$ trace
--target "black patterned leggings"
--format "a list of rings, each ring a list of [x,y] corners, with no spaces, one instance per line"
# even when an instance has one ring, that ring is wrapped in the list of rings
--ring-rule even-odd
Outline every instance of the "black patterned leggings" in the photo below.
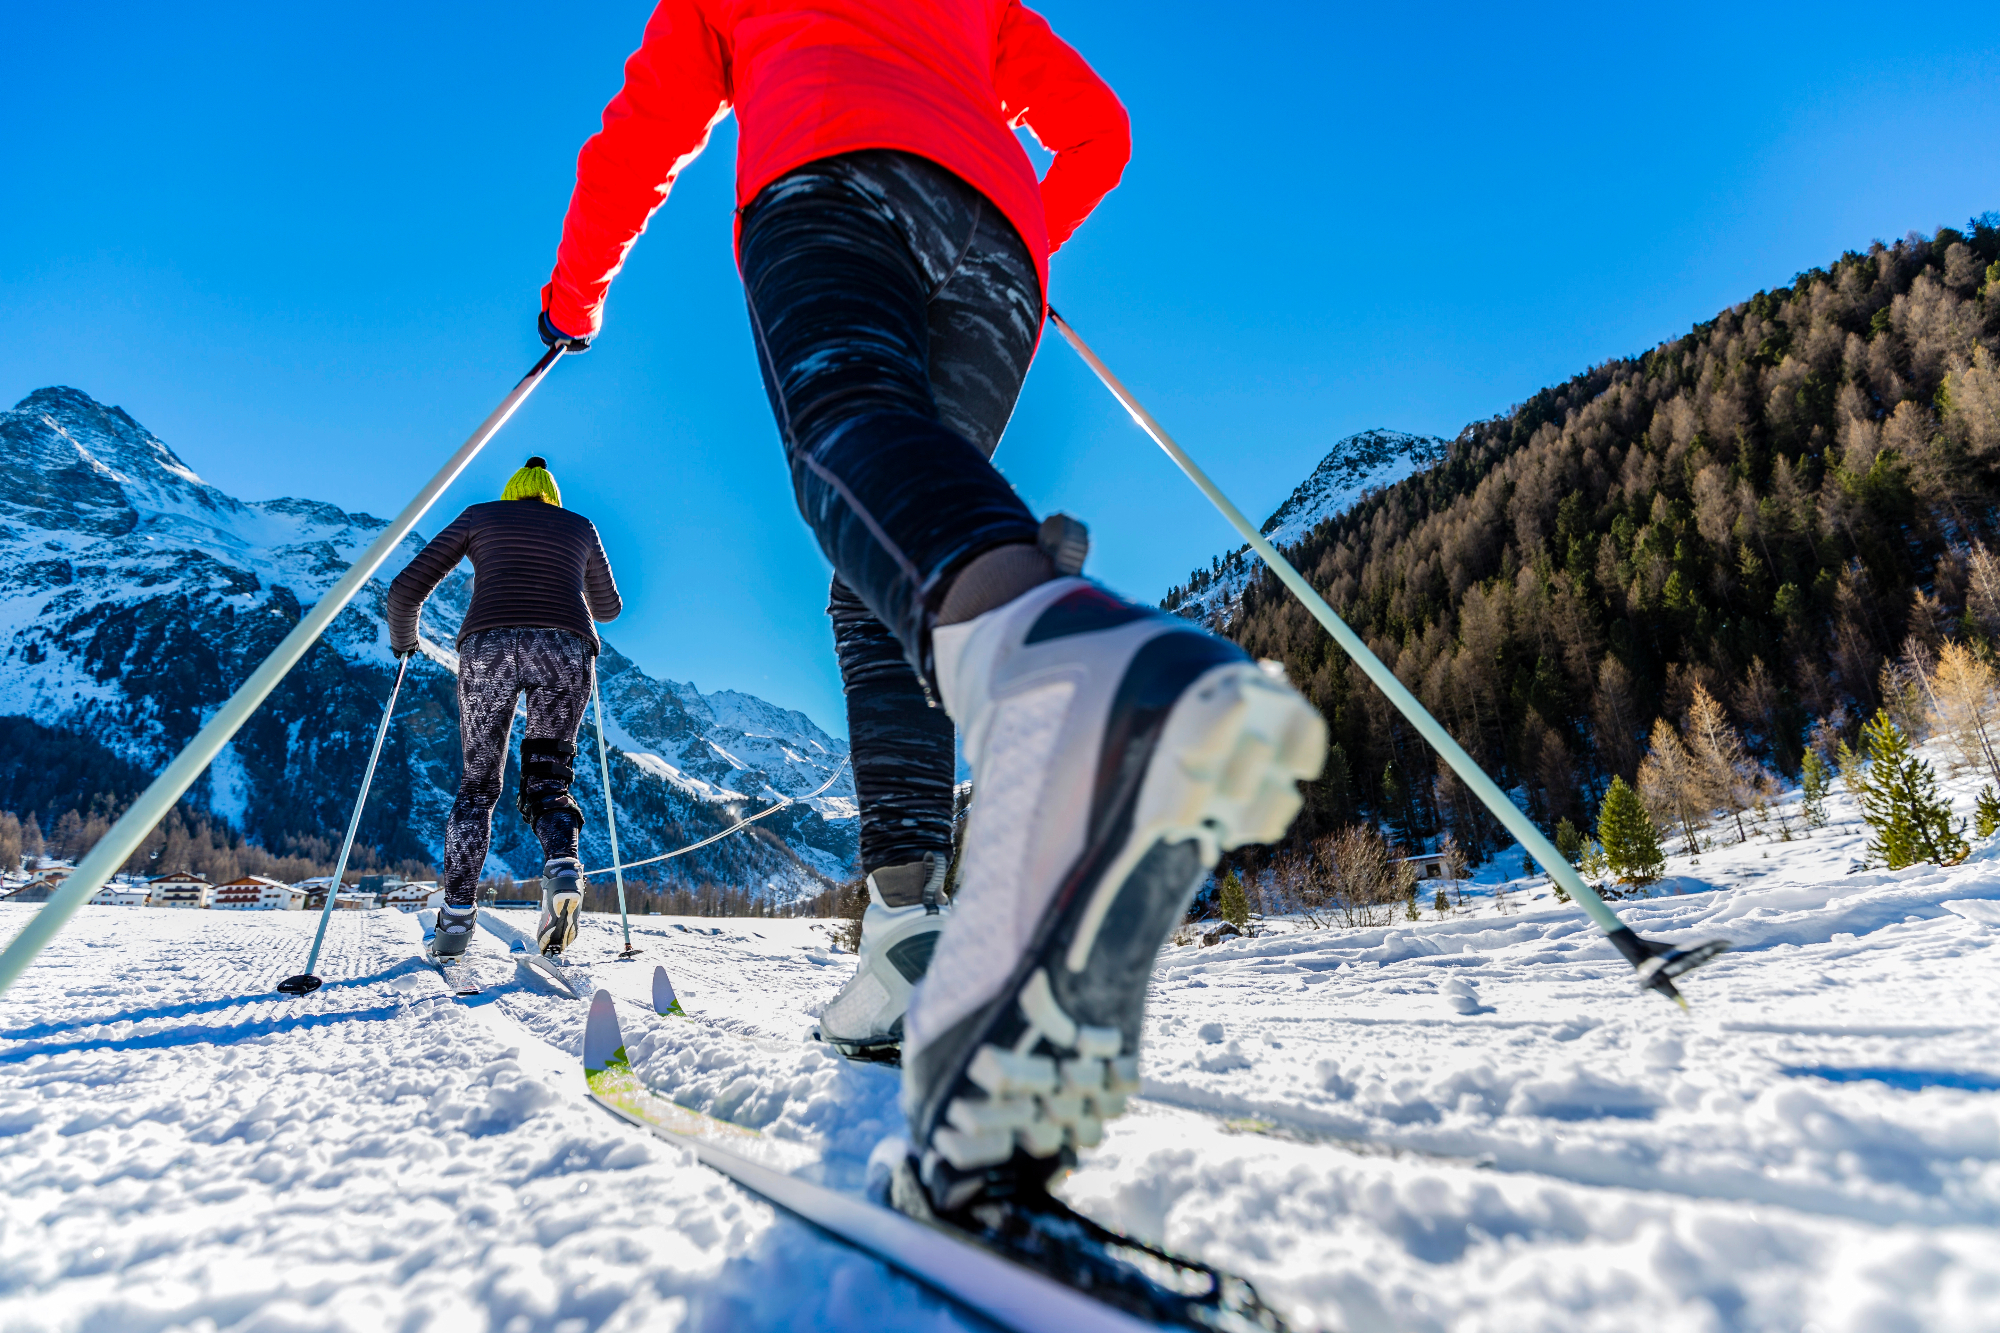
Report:
[[[476,632],[461,640],[458,691],[463,753],[462,781],[446,827],[443,882],[448,905],[471,905],[489,847],[491,815],[501,793],[517,699],[525,692],[527,717],[524,741],[542,739],[573,745],[593,689],[594,655],[587,641],[563,629],[505,628]],[[546,859],[578,856],[580,824],[573,806],[561,803],[569,784],[565,778],[523,776],[524,796],[544,810],[533,825]]]
[[[1004,216],[967,183],[929,160],[896,151],[868,150],[810,162],[766,187],[746,212],[742,239],[743,269],[767,390],[803,487],[799,497],[830,554],[859,552],[855,583],[834,578],[828,607],[847,700],[851,758],[860,810],[860,853],[864,872],[950,852],[955,729],[943,709],[930,707],[911,664],[910,623],[922,576],[1000,541],[1034,541],[1034,519],[988,463],[1011,416],[1036,346],[1042,304],[1034,260]],[[904,612],[901,638],[863,599]],[[822,472],[839,483],[818,498],[812,477]],[[878,546],[876,532],[901,550]]]

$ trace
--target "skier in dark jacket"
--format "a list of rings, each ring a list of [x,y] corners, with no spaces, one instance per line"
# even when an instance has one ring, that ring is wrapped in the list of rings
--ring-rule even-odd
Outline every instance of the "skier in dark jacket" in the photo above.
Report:
[[[543,848],[543,911],[536,937],[544,954],[557,954],[574,939],[583,883],[579,847],[582,813],[570,791],[576,735],[592,692],[598,640],[593,623],[613,621],[623,608],[600,538],[591,521],[562,508],[559,490],[542,457],[533,457],[508,480],[501,501],[472,505],[425,547],[393,581],[386,604],[392,651],[401,656],[416,650],[421,607],[430,592],[467,556],[474,566],[473,598],[457,637],[463,766],[460,788],[446,827],[443,880],[446,902],[439,915],[433,948],[443,956],[463,953],[476,917],[475,887],[488,852],[491,813],[499,798],[517,699],[526,694],[526,726],[521,748],[519,809]]]
[[[599,333],[607,289],[648,219],[725,114],[738,116],[738,255],[756,350],[801,510],[837,574],[831,603],[849,707],[870,899],[857,978],[822,1015],[899,1041],[914,1160],[904,1206],[949,1212],[1038,1187],[1097,1137],[1135,1089],[1144,992],[1158,948],[1220,851],[1281,835],[1324,759],[1324,722],[1299,695],[1226,642],[1075,576],[1040,544],[1040,525],[990,462],[1039,338],[1050,256],[1119,180],[1131,144],[1125,109],[1088,64],[1020,0],[661,0],[599,132],[586,145],[538,325],[544,341],[580,352]],[[933,915],[949,834],[951,725],[921,706],[928,694],[958,726],[974,780],[959,890],[950,913]],[[1039,182],[1015,129],[1027,126],[1055,157]]]

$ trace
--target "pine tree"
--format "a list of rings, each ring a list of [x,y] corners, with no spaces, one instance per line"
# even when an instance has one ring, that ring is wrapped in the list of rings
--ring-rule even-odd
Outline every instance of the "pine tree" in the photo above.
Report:
[[[1218,888],[1218,914],[1240,930],[1247,928],[1250,918],[1250,908],[1244,888],[1235,870],[1231,868],[1226,873]]]
[[[2000,826],[2000,798],[1991,784],[1982,786],[1975,809],[1975,831],[1981,839],[1992,836]]]
[[[1441,884],[1436,890],[1433,902],[1433,908],[1437,915],[1441,917],[1446,916],[1450,910],[1450,903],[1445,888]]]
[[[1954,864],[1967,854],[1963,823],[1952,829],[1950,807],[1938,794],[1936,775],[1929,764],[1916,757],[1905,734],[1886,711],[1879,711],[1864,728],[1865,770],[1861,775],[1859,797],[1866,820],[1876,834],[1867,853],[1890,869],[1900,869],[1916,863]]]
[[[1568,818],[1564,817],[1559,822],[1556,832],[1555,843],[1565,860],[1573,866],[1578,865],[1584,852],[1585,840],[1582,834]]]
[[[1804,818],[1809,828],[1824,828],[1828,820],[1825,803],[1833,774],[1833,768],[1816,749],[1808,749],[1804,754],[1801,767],[1802,807]]]
[[[1655,881],[1664,873],[1665,859],[1660,846],[1658,829],[1640,796],[1618,776],[1606,792],[1599,809],[1598,836],[1609,869],[1621,882],[1642,885]]]

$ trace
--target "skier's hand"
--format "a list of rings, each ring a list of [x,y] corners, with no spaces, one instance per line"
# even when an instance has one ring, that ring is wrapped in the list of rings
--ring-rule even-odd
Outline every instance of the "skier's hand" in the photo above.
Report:
[[[561,346],[565,352],[573,354],[587,351],[591,341],[586,337],[574,337],[555,327],[550,321],[546,309],[538,315],[538,332],[545,345],[552,347]]]

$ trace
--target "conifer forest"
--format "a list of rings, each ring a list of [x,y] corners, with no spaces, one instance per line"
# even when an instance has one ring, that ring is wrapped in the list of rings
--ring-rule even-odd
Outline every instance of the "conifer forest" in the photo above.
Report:
[[[1920,696],[1944,665],[1988,680],[2000,619],[2000,212],[1968,224],[1844,254],[1638,355],[1608,360],[1460,432],[1442,461],[1324,521],[1287,554],[1468,750],[1548,827],[1594,825],[1601,797],[1617,777],[1644,791],[1664,834],[1675,827],[1674,784],[1700,780],[1705,755],[1747,788],[1814,767],[1879,712],[1922,731]],[[1224,629],[1255,656],[1279,659],[1328,717],[1337,747],[1290,838],[1301,846],[1355,821],[1375,823],[1407,846],[1448,835],[1477,862],[1509,841],[1272,575],[1253,577]]]

